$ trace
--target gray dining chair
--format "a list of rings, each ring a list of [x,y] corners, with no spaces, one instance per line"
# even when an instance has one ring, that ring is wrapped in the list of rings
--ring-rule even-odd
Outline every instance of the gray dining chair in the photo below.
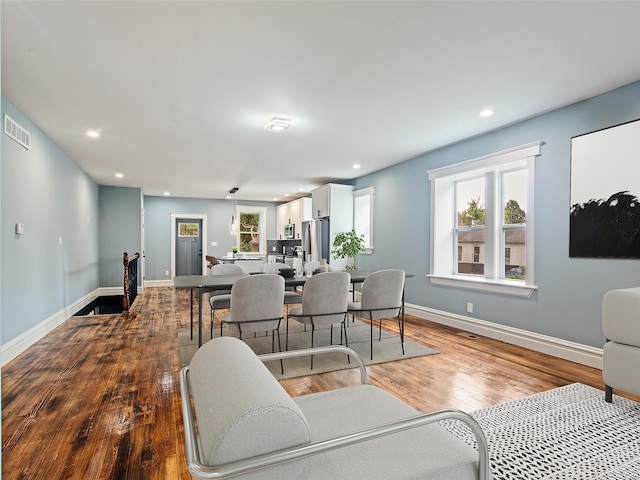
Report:
[[[219,290],[211,293],[209,300],[211,311],[211,320],[210,335],[213,339],[213,329],[215,317],[215,311],[221,309],[230,309],[231,290]],[[242,275],[246,273],[242,266],[234,264],[227,264],[221,263],[213,266],[211,270],[211,275]]]
[[[287,310],[287,316],[288,318],[289,305],[302,303],[302,295],[296,292],[294,287],[285,287],[284,296],[284,304]],[[279,274],[280,270],[284,268],[288,268],[288,266],[282,263],[278,262],[272,262],[268,263],[264,263],[262,266],[262,272],[265,273]]]
[[[238,279],[231,288],[230,312],[225,315],[220,326],[220,336],[223,336],[223,326],[227,326],[230,333],[237,335],[240,340],[248,334],[254,334],[258,332],[271,331],[272,337],[272,352],[275,352],[275,338],[277,333],[279,351],[281,351],[281,342],[279,332],[280,325],[283,318],[284,278],[279,275],[271,274],[253,275]],[[283,373],[282,361],[280,366]]]
[[[324,325],[330,325],[330,343],[333,344],[333,323],[341,323],[341,345],[343,332],[346,346],[348,346],[346,324],[349,288],[351,278],[348,272],[340,271],[318,273],[307,280],[303,288],[302,299],[302,306],[293,308],[289,311],[288,316],[305,325],[311,325],[311,347],[314,348],[314,335],[316,327]],[[285,350],[288,350],[288,321],[287,323],[285,341]],[[311,356],[311,369],[313,369],[313,356]]]
[[[371,360],[373,360],[373,330],[374,320],[379,319],[379,342],[381,339],[382,319],[386,318],[397,317],[400,334],[402,352],[404,356],[404,342],[403,327],[400,317],[403,298],[405,271],[397,269],[388,269],[374,272],[366,277],[362,285],[361,302],[349,302],[348,307],[348,313],[370,320]]]

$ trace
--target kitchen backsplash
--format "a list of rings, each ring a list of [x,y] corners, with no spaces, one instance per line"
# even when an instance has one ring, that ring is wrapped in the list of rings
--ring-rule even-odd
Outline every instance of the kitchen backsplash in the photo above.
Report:
[[[285,255],[293,255],[293,247],[300,246],[302,245],[302,241],[299,239],[296,240],[267,240],[267,253],[270,254],[274,253],[279,254],[283,254],[283,247],[285,250]]]

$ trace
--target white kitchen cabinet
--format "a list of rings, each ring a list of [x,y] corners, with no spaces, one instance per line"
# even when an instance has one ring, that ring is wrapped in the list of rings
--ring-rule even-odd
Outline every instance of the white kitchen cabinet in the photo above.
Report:
[[[314,219],[321,218],[330,217],[331,191],[331,183],[322,187],[317,188],[312,191],[312,216]]]
[[[302,222],[312,219],[311,213],[312,199],[308,197],[303,197],[278,206],[277,209],[277,239],[285,239],[284,233],[285,225],[290,223],[294,225],[294,239],[301,239]]]

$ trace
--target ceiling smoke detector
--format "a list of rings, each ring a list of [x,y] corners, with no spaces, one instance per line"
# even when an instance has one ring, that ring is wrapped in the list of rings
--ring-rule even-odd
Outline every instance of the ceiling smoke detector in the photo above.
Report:
[[[238,187],[234,187],[228,191],[230,192],[228,193],[232,194],[236,193],[239,189]]]
[[[291,126],[291,122],[287,120],[276,118],[271,119],[265,126],[266,130],[279,133],[284,131]]]

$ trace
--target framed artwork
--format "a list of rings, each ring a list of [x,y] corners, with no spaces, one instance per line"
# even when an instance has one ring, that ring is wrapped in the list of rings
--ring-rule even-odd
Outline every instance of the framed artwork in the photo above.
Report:
[[[640,258],[640,120],[630,122],[572,138],[571,151],[571,198],[570,221],[570,257],[606,258]]]

